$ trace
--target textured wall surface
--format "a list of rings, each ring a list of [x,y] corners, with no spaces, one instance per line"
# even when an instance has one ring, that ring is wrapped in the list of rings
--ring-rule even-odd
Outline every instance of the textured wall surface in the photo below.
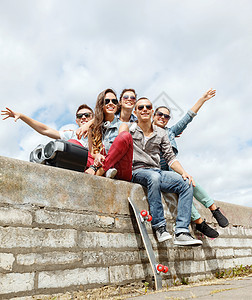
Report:
[[[98,177],[62,169],[30,163],[0,156],[0,299],[66,292],[107,285],[121,284],[137,281],[152,281],[152,274],[145,250],[135,222],[134,216],[128,204],[127,197],[132,197],[141,209],[148,208],[144,189],[140,185]],[[158,262],[168,265],[170,271],[163,277],[165,284],[188,277],[190,282],[211,277],[216,271],[242,265],[252,265],[252,209],[215,201],[229,218],[230,224],[225,230],[218,227],[208,210],[196,203],[199,210],[208,223],[217,228],[221,236],[214,240],[203,237],[196,232],[193,233],[203,240],[203,247],[174,247],[172,240],[158,245],[149,224],[147,225]],[[176,211],[176,195],[168,194],[163,196],[169,231],[172,233]]]

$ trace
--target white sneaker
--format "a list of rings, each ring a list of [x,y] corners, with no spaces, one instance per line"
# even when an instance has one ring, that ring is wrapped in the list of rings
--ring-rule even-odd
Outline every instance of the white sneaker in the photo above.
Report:
[[[107,170],[106,175],[107,178],[111,178],[111,179],[115,177],[117,173],[117,169],[113,168],[111,168]]]
[[[172,235],[169,234],[166,229],[166,225],[162,225],[164,226],[160,226],[156,231],[156,236],[158,240],[158,242],[163,242],[167,240],[172,238]]]
[[[198,240],[191,236],[191,234],[187,232],[183,232],[178,235],[179,236],[174,235],[174,245],[183,246],[198,246],[202,245],[202,241],[200,240]]]

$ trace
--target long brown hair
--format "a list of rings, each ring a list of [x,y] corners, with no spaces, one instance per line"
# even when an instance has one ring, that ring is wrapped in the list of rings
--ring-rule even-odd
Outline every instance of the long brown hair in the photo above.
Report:
[[[100,93],[97,98],[97,100],[95,108],[95,112],[94,123],[92,129],[92,139],[93,153],[99,153],[102,148],[102,128],[105,116],[103,110],[104,104],[104,100],[107,93],[112,93],[117,97],[115,92],[113,89],[109,88]]]

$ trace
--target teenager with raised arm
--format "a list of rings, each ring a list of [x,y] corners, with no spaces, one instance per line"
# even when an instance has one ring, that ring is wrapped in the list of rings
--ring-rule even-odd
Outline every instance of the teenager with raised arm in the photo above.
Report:
[[[215,96],[216,90],[211,89],[204,93],[203,95],[187,113],[183,118],[170,128],[167,125],[170,118],[170,109],[164,106],[161,106],[156,109],[154,113],[153,124],[158,126],[164,129],[172,145],[173,151],[177,156],[178,152],[178,148],[175,139],[176,136],[182,133],[187,126],[193,119],[197,114],[199,110],[205,102],[209,100]],[[226,227],[229,223],[226,217],[222,213],[219,208],[214,203],[214,201],[200,185],[197,183],[193,190],[193,194],[195,198],[212,212],[213,216],[221,227]],[[212,228],[204,221],[196,208],[193,203],[192,208],[192,214],[191,218],[196,224],[196,229],[201,232],[205,235],[211,238],[215,238],[219,236],[219,234],[216,230]],[[161,153],[161,158],[160,162],[162,170],[169,170],[169,167]]]
[[[196,239],[192,237],[189,231],[189,226],[191,218],[191,211],[193,196],[193,186],[194,182],[192,177],[183,169],[173,152],[167,135],[164,130],[152,124],[152,117],[153,113],[152,104],[147,98],[140,98],[136,103],[134,113],[139,120],[130,127],[130,132],[133,138],[133,147],[134,151],[132,181],[141,184],[147,188],[148,194],[148,199],[150,210],[152,217],[152,226],[156,234],[158,241],[162,242],[173,237],[166,231],[166,221],[164,217],[164,212],[161,197],[161,192],[178,193],[178,205],[174,240],[174,244],[183,246],[192,245],[202,245],[202,241]],[[160,170],[160,154],[161,150],[164,154],[164,158],[168,164],[175,172]]]
[[[83,137],[80,140],[76,135],[76,131],[72,130],[59,131],[52,128],[40,122],[29,117],[24,114],[19,112],[15,112],[9,108],[6,107],[6,110],[2,110],[0,115],[4,116],[3,120],[10,118],[14,118],[15,123],[19,119],[24,122],[36,131],[41,134],[49,137],[55,139],[62,139],[68,141],[73,142],[77,144],[79,143],[84,147],[88,148],[88,139]],[[87,104],[83,104],[78,107],[76,114],[76,122],[78,126],[81,126],[89,121],[93,118],[93,111]]]

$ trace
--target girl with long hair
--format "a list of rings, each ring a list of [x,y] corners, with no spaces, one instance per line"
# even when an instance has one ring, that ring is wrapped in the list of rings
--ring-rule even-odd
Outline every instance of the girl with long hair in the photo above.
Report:
[[[97,100],[95,108],[95,115],[93,124],[90,128],[88,134],[89,146],[89,150],[93,158],[93,162],[85,172],[91,174],[100,176],[107,175],[106,172],[112,171],[114,176],[106,176],[109,177],[114,177],[125,180],[130,181],[132,176],[133,143],[127,124],[120,121],[114,116],[118,109],[118,102],[116,94],[112,89],[106,89],[99,94]]]

